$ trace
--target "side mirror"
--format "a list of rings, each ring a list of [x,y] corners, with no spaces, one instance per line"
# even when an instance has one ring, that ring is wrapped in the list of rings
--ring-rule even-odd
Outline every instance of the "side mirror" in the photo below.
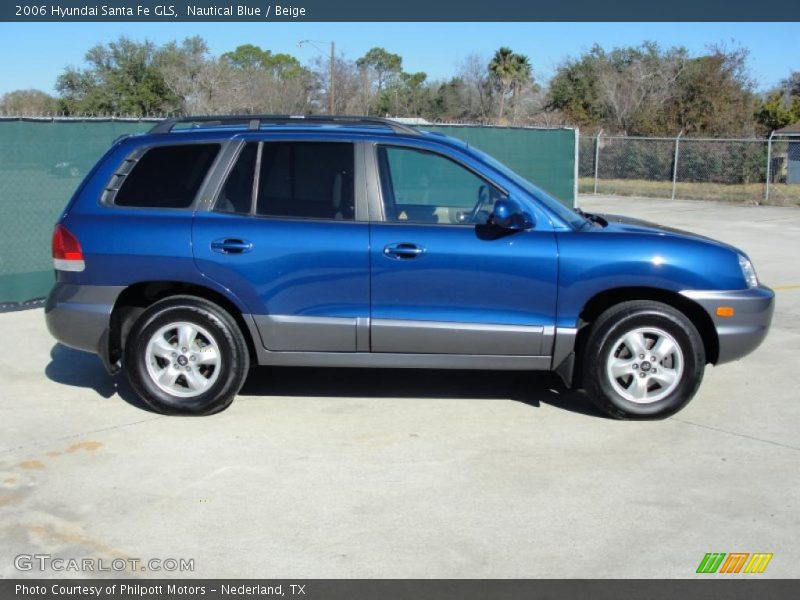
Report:
[[[498,227],[509,230],[525,230],[533,228],[534,224],[534,218],[516,202],[510,199],[500,199],[495,202],[493,210],[489,218],[489,223]]]

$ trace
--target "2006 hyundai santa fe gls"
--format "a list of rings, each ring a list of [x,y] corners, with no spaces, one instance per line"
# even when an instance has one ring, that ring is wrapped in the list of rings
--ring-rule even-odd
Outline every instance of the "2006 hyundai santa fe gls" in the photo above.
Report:
[[[229,406],[252,365],[554,370],[568,386],[582,387],[599,407],[615,417],[665,417],[684,407],[697,391],[706,365],[734,361],[755,349],[765,337],[773,314],[773,292],[760,284],[745,253],[717,241],[639,221],[572,211],[486,154],[458,140],[384,120],[367,118],[207,117],[164,121],[145,134],[120,138],[92,170],[71,199],[53,234],[53,255],[58,279],[45,307],[49,330],[65,345],[99,354],[110,373],[124,368],[133,388],[147,404],[164,413],[211,414]]]

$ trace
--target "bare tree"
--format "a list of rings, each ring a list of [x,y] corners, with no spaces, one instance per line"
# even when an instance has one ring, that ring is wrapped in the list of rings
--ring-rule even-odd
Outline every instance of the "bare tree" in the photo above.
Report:
[[[543,116],[547,111],[547,96],[544,90],[540,87],[531,83],[518,87],[512,106],[512,122],[516,124],[539,124],[542,119],[550,119],[551,117]]]
[[[192,114],[229,114],[242,112],[242,107],[245,103],[243,87],[237,76],[225,62],[217,58],[212,58],[202,64],[198,71],[190,82],[190,86],[185,97],[186,112]]]
[[[168,87],[174,94],[182,99],[183,105],[175,109],[194,114],[257,113],[282,113],[297,114],[308,111],[313,80],[311,73],[292,56],[275,54],[252,45],[241,46],[235,50],[220,57],[210,57],[206,44],[199,38],[189,38],[179,45],[173,43],[165,46],[159,53],[158,65]]]
[[[348,60],[341,53],[334,61],[335,92],[334,109],[337,114],[360,113],[366,113],[362,109],[364,82],[363,77],[354,61]],[[316,112],[327,112],[330,83],[330,58],[319,56],[312,59],[311,68],[315,81],[310,108]]]
[[[492,112],[493,108],[491,89],[489,83],[489,76],[487,68],[488,61],[477,54],[471,54],[464,59],[458,68],[458,77],[463,83],[463,89],[461,99],[461,108],[464,116],[484,120],[488,118]]]
[[[156,58],[156,64],[163,77],[165,84],[174,95],[182,100],[182,105],[174,106],[171,110],[193,114],[212,114],[219,111],[223,103],[221,98],[214,98],[219,90],[223,90],[228,80],[224,80],[219,60],[209,57],[207,44],[199,37],[185,39],[180,45],[174,42],[170,42],[160,49]]]
[[[35,116],[52,114],[57,111],[57,99],[40,90],[30,89],[26,90],[17,90],[9,92],[0,97],[0,114],[19,116]]]
[[[601,51],[597,52],[596,71],[599,99],[604,106],[609,117],[621,132],[626,133],[634,129],[638,121],[644,114],[659,110],[672,98],[676,91],[676,83],[686,58],[678,52],[662,58],[656,45],[644,44],[644,50],[636,49],[615,50],[609,56]]]

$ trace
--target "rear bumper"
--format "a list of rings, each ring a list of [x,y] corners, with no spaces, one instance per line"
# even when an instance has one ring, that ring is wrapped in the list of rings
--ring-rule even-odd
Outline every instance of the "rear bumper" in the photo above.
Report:
[[[746,290],[728,291],[684,291],[680,293],[701,305],[709,315],[713,322],[717,332],[719,345],[719,353],[717,364],[738,360],[756,349],[766,337],[770,326],[774,309],[774,293],[769,287],[760,286]],[[722,306],[734,308],[734,314],[730,317],[718,317],[715,310]]]
[[[96,353],[106,362],[108,353],[108,333],[111,314],[118,295],[126,288],[122,286],[101,286],[79,285],[58,282],[50,292],[45,307],[45,317],[47,326],[52,336],[62,344],[76,349]]]

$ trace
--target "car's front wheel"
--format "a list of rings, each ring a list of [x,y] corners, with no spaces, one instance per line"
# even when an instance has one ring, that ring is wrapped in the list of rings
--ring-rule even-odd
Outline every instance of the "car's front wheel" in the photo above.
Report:
[[[584,387],[591,400],[604,412],[618,418],[662,418],[673,414],[685,406],[695,394],[702,380],[705,363],[705,354],[702,340],[695,326],[684,314],[668,305],[652,301],[630,301],[611,307],[599,316],[592,325],[583,354],[582,369]]]
[[[206,415],[216,413],[228,407],[243,384],[249,369],[249,356],[246,343],[236,322],[228,313],[217,305],[204,299],[191,296],[175,296],[157,302],[147,308],[137,320],[127,337],[124,354],[126,372],[132,387],[146,404],[159,412],[171,414]]]

